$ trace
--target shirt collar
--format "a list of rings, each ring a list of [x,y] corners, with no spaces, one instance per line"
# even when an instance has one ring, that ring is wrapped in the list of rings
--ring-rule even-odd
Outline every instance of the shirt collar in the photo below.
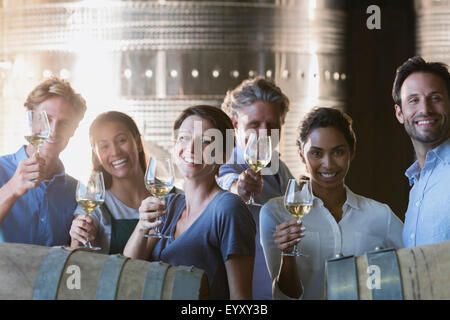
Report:
[[[25,146],[24,145],[16,152],[15,156],[17,160],[17,164],[18,163],[21,161],[28,159],[28,156],[26,152]]]
[[[346,196],[347,198],[345,204],[344,202],[344,206],[346,204],[352,208],[356,209],[360,209],[358,199],[354,193],[345,185],[346,192]]]
[[[417,160],[405,171],[405,176],[409,179],[409,183],[411,187],[412,186],[420,173],[421,169],[418,161]]]
[[[426,161],[427,163],[430,159],[437,158],[445,164],[450,164],[450,138],[449,138],[438,146],[427,153]],[[412,186],[420,173],[421,169],[418,161],[417,160],[404,172],[409,181],[410,186]]]
[[[438,146],[430,151],[431,152],[433,152],[436,156],[441,161],[446,164],[450,164],[450,138],[448,139]]]

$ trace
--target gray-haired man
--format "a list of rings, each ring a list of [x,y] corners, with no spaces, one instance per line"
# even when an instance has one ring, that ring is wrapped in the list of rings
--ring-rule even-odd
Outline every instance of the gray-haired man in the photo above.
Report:
[[[285,94],[271,81],[260,77],[244,81],[233,90],[228,91],[221,108],[231,117],[237,139],[237,143],[231,159],[228,163],[221,166],[217,181],[222,188],[237,194],[246,202],[252,194],[257,204],[262,205],[272,198],[283,195],[289,179],[293,177],[286,165],[280,159],[279,152],[273,151],[271,164],[257,173],[251,169],[244,159],[244,151],[250,132],[255,132],[262,135],[266,134],[272,137],[273,145],[277,145],[280,135],[280,131],[289,108],[289,101]],[[255,261],[253,280],[253,299],[272,299],[272,284],[265,261],[259,234],[259,212],[261,207],[249,205],[257,226]]]

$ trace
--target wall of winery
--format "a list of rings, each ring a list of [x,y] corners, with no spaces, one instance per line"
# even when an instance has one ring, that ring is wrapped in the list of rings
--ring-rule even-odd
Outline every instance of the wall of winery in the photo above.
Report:
[[[303,170],[295,146],[295,137],[298,121],[307,110],[318,104],[345,106],[346,67],[345,56],[346,15],[344,9],[345,1],[230,1],[223,2],[189,1],[69,1],[3,1],[1,14],[2,32],[1,58],[10,63],[10,68],[2,69],[2,88],[1,108],[7,117],[19,117],[23,100],[29,90],[42,78],[55,74],[68,79],[88,100],[88,113],[79,130],[84,134],[89,123],[99,112],[110,109],[118,109],[133,115],[152,150],[169,150],[171,143],[171,126],[178,113],[188,106],[196,104],[220,105],[226,91],[234,87],[244,79],[261,75],[276,81],[291,99],[291,110],[282,134],[280,149],[283,158],[296,176]],[[21,139],[20,128],[12,123],[4,123],[0,136],[0,153],[13,152]],[[68,169],[76,171],[75,164],[79,164],[79,154],[87,154],[84,143],[71,143],[65,152]]]
[[[77,132],[62,156],[68,172],[76,177],[90,165],[90,156],[87,130],[93,118],[105,110],[121,110],[134,117],[147,143],[150,153],[167,153],[171,145],[171,128],[173,121],[183,108],[196,104],[220,105],[226,92],[247,78],[261,75],[274,80],[290,98],[292,106],[282,133],[279,150],[295,176],[304,170],[295,146],[296,131],[300,118],[315,105],[338,106],[344,109],[353,117],[357,138],[357,152],[346,181],[355,192],[389,204],[395,213],[402,218],[406,207],[409,187],[403,173],[414,159],[411,143],[394,116],[391,90],[396,68],[415,53],[423,54],[427,58],[449,62],[449,25],[450,1],[414,0],[383,1],[349,0],[330,1],[322,0],[185,1],[94,1],[2,0],[0,6],[0,154],[14,153],[23,142],[23,103],[30,90],[43,78],[55,75],[68,79],[87,99],[88,111]],[[369,29],[366,22],[371,15],[366,9],[375,4],[381,9],[381,29]]]

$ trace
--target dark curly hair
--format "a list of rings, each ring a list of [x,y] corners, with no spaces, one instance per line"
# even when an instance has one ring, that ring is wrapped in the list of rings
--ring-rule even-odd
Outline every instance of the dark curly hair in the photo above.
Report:
[[[349,145],[351,154],[354,154],[356,150],[356,138],[355,133],[352,127],[352,118],[340,109],[333,107],[315,107],[310,112],[305,115],[298,128],[298,136],[296,142],[300,149],[306,141],[313,130],[318,128],[333,127],[340,131]]]

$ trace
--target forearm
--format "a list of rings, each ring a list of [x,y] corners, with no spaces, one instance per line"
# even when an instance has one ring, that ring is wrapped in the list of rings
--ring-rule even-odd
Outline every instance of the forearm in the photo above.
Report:
[[[156,238],[150,238],[144,237],[145,233],[141,232],[137,226],[130,237],[124,249],[124,255],[134,259],[149,260],[155,244],[156,244]]]
[[[229,285],[230,295],[230,300],[252,300],[252,283],[254,263],[254,256],[236,255],[232,255],[225,263]]]
[[[8,183],[7,183],[0,188],[0,227],[7,216],[15,203],[19,198],[20,197],[16,196]]]
[[[301,280],[298,272],[295,257],[290,257],[282,256],[282,259],[279,273],[276,279],[279,289],[287,296],[294,298],[299,298],[303,293]]]

